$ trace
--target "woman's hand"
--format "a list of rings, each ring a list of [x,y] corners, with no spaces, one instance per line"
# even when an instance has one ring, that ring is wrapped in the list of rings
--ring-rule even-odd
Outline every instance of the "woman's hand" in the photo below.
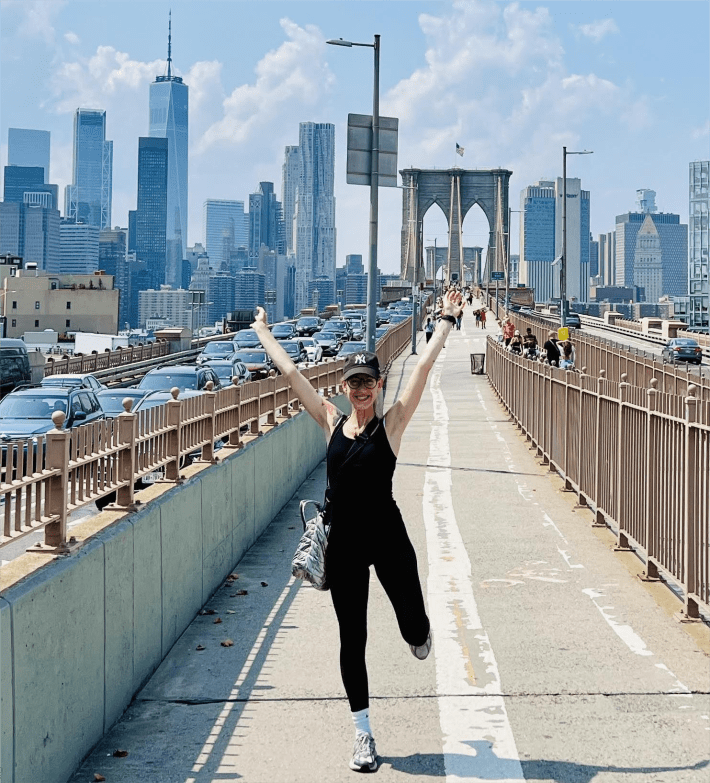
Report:
[[[266,311],[261,306],[257,307],[257,311],[254,322],[250,326],[255,329],[260,326],[268,327],[268,323]]]
[[[461,293],[451,290],[444,295],[442,308],[444,316],[445,315],[453,316],[457,318],[461,315],[465,304]]]

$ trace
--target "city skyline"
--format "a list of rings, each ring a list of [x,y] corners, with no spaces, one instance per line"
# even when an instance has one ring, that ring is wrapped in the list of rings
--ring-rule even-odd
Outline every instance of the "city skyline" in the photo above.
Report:
[[[687,165],[690,160],[707,158],[708,134],[707,89],[708,79],[704,46],[708,5],[694,2],[617,2],[610,8],[587,2],[537,4],[408,2],[378,3],[377,31],[351,3],[251,3],[248,18],[243,15],[244,4],[197,4],[176,7],[172,30],[185,83],[190,85],[190,197],[186,245],[201,241],[202,204],[206,198],[245,200],[260,180],[278,182],[285,148],[301,121],[336,123],[335,195],[338,202],[339,265],[348,253],[367,253],[367,190],[344,185],[345,121],[348,111],[369,111],[371,100],[371,62],[362,52],[330,49],[324,39],[341,35],[368,42],[375,31],[383,34],[382,112],[400,118],[400,165],[452,166],[457,142],[467,150],[459,165],[470,168],[504,165],[514,170],[513,193],[535,180],[560,176],[561,146],[594,149],[596,155],[574,161],[572,172],[592,194],[592,233],[611,231],[615,216],[633,208],[636,188],[655,188],[661,211],[677,212],[687,221]],[[139,136],[148,134],[145,111],[151,81],[167,67],[163,54],[168,7],[162,4],[106,3],[79,7],[76,2],[42,4],[47,12],[39,24],[32,1],[2,3],[3,108],[0,163],[7,161],[6,139],[8,126],[52,131],[51,181],[64,186],[70,181],[70,115],[81,105],[107,110],[107,136],[115,141],[113,224],[125,224],[128,209],[135,209],[135,180],[130,181]],[[386,273],[398,269],[401,193],[384,188],[381,197],[380,265]],[[464,222],[464,244],[486,244],[480,214]],[[440,233],[444,221],[433,213],[425,223],[425,235]],[[668,43],[658,48],[648,32],[661,26],[669,32]],[[140,8],[141,29],[127,23]],[[32,79],[24,75],[22,63],[32,60]],[[517,221],[513,221],[513,247],[517,247]],[[225,29],[236,31],[227,46]],[[126,100],[138,110],[125,113]]]

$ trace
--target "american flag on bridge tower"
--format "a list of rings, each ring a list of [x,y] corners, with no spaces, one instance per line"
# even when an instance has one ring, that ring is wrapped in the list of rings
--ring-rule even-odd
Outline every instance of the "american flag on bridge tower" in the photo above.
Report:
[[[456,152],[463,158],[464,154],[465,149],[457,143],[456,144]]]

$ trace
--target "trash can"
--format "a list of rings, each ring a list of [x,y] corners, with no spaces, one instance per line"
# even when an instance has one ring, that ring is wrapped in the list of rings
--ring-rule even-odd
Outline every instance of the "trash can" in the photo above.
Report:
[[[485,353],[470,353],[471,367],[471,374],[484,374]]]

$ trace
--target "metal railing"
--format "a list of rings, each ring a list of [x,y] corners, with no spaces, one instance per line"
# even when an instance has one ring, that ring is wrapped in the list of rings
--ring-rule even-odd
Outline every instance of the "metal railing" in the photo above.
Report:
[[[50,359],[45,366],[45,376],[69,373],[92,373],[119,367],[146,360],[166,356],[170,353],[170,343],[166,341],[159,341],[154,343],[138,346],[131,346],[117,350],[79,356],[74,356],[58,360]]]
[[[695,386],[698,399],[710,402],[710,379],[702,375],[661,363],[660,358],[632,348],[622,348],[618,344],[604,338],[587,334],[579,330],[574,330],[569,337],[575,349],[575,363],[577,367],[586,367],[589,374],[597,376],[603,369],[608,380],[620,383],[624,374],[627,383],[646,390],[654,378],[657,382],[659,390],[668,394],[686,396],[690,387]],[[509,313],[516,326],[523,334],[529,326],[537,337],[540,347],[545,342],[552,325],[550,321],[540,316],[517,313]],[[500,320],[506,316],[503,304],[498,303],[497,316]],[[489,307],[496,314],[495,302],[490,298]]]
[[[173,399],[161,406],[133,413],[128,399],[123,413],[113,419],[97,421],[67,430],[63,429],[65,414],[56,411],[52,418],[55,428],[43,436],[3,444],[0,474],[0,515],[2,519],[0,546],[44,527],[44,543],[34,549],[67,552],[67,521],[71,511],[114,493],[115,500],[110,508],[129,510],[134,508],[135,483],[150,473],[163,472],[165,481],[174,482],[180,480],[180,469],[187,457],[199,450],[201,461],[215,462],[215,442],[223,441],[230,448],[241,448],[244,437],[256,437],[300,409],[299,401],[283,375],[178,400],[178,389],[172,389]],[[328,398],[337,393],[345,362],[342,358],[301,369],[313,388]],[[381,367],[387,372],[392,362],[411,342],[411,323],[409,319],[389,330],[378,342],[377,351]]]
[[[637,548],[646,558],[646,578],[657,579],[663,570],[681,585],[684,591],[684,614],[689,617],[698,617],[701,604],[707,609],[710,601],[710,402],[697,399],[697,387],[690,384],[684,397],[662,391],[658,380],[652,377],[646,389],[630,384],[623,373],[618,383],[601,373],[596,376],[549,367],[514,355],[490,337],[487,346],[488,379],[500,400],[543,461],[562,475],[566,488],[578,494],[580,504],[594,508],[596,525],[607,525],[615,529],[619,549]]]

